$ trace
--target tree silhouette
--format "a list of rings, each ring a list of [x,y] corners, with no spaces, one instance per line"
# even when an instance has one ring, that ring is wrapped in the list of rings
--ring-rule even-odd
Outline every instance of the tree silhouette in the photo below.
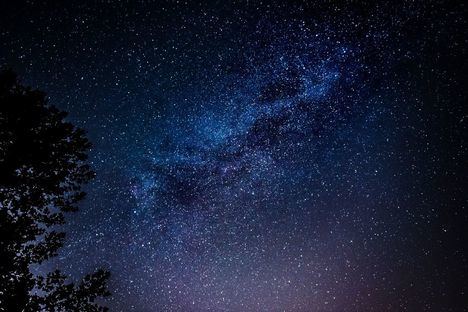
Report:
[[[30,271],[30,265],[39,264],[57,255],[57,250],[61,248],[66,234],[58,231],[57,226],[65,223],[64,213],[77,211],[76,203],[84,197],[85,193],[81,191],[81,186],[92,178],[94,174],[86,162],[90,144],[82,130],[65,121],[66,113],[48,104],[45,93],[20,85],[14,73],[9,70],[2,70],[0,74],[0,311],[107,311],[95,302],[97,298],[110,295],[105,286],[110,273],[100,270],[87,276],[78,284],[67,282],[67,277],[58,271],[42,276],[33,275]]]

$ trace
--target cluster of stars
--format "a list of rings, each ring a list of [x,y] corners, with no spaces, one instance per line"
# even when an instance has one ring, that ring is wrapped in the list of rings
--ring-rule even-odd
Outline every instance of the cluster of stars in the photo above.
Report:
[[[88,195],[79,212],[70,218],[67,226],[68,240],[57,260],[45,266],[60,266],[75,277],[103,265],[112,271],[111,289],[114,295],[108,302],[112,311],[462,311],[466,288],[462,271],[467,265],[461,234],[465,207],[461,169],[467,151],[462,136],[466,121],[462,114],[467,92],[462,90],[464,39],[460,35],[465,24],[461,12],[434,1],[424,3],[406,2],[399,8],[388,3],[340,4],[232,1],[194,4],[181,1],[139,1],[134,3],[103,1],[98,5],[70,4],[59,7],[32,2],[21,8],[5,8],[13,15],[0,19],[9,26],[1,30],[0,63],[14,67],[26,83],[47,91],[51,103],[70,112],[70,121],[86,129],[94,146],[89,159],[98,176],[86,189]]]

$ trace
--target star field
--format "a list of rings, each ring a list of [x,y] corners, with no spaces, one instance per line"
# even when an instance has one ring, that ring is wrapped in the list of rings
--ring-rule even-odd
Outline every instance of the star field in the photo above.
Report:
[[[110,287],[114,296],[107,302],[112,311],[464,311],[467,302],[466,209],[465,175],[466,159],[466,34],[465,5],[439,1],[403,2],[399,4],[330,3],[238,1],[196,3],[180,1],[111,1],[58,5],[29,2],[22,4],[2,4],[0,19],[0,64],[12,67],[24,82],[47,92],[51,103],[71,113],[68,119],[86,130],[93,145],[89,159],[98,176],[86,188],[88,195],[66,226],[67,241],[58,258],[44,266],[61,268],[77,277],[102,265],[112,272]]]

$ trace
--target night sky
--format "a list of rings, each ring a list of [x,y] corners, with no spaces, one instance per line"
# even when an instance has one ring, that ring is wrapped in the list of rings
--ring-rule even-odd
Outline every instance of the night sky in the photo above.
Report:
[[[50,103],[71,113],[67,119],[86,130],[93,145],[89,159],[98,176],[85,189],[88,194],[78,212],[69,216],[67,241],[58,258],[38,270],[59,267],[76,278],[102,266],[112,271],[110,286],[114,296],[107,302],[112,311],[468,311],[467,200],[467,65],[466,6],[460,2],[426,1],[339,4],[335,2],[227,1],[196,2],[174,1],[108,1],[45,3],[41,1],[2,1],[0,8],[0,65],[15,69],[23,83],[47,92]]]

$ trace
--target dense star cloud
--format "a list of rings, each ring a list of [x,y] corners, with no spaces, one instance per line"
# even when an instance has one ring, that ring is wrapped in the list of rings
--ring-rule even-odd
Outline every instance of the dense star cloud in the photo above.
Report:
[[[463,227],[467,220],[463,172],[466,154],[466,35],[465,6],[433,1],[365,4],[326,4],[295,1],[186,3],[177,1],[102,2],[89,4],[46,5],[32,1],[23,5],[3,5],[1,19],[0,63],[16,70],[24,82],[47,91],[51,103],[70,112],[70,120],[86,130],[94,145],[90,161],[98,176],[87,189],[88,196],[67,227],[68,239],[59,259],[44,265],[64,268],[66,272],[77,276],[104,263],[112,273],[110,309],[119,311],[463,311],[466,298],[467,261]]]

